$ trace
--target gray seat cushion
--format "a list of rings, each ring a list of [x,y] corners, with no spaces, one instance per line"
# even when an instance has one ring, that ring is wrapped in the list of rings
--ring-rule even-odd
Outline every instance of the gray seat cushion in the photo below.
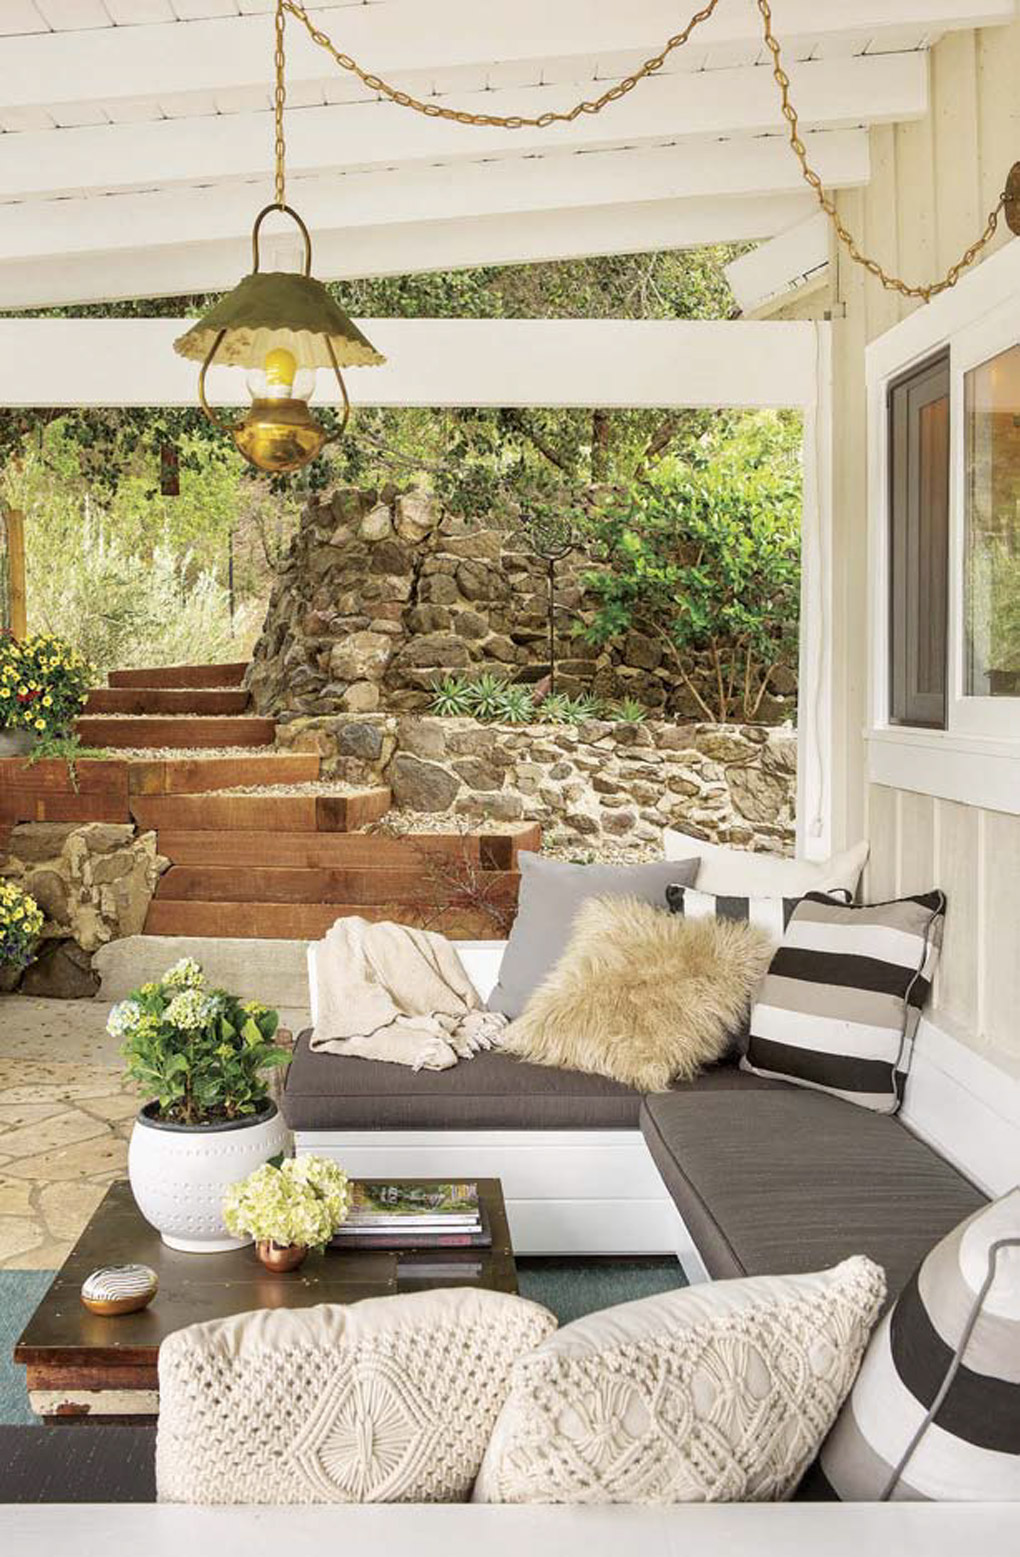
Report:
[[[687,1091],[646,1098],[640,1122],[652,1155],[711,1276],[716,1278],[802,1272],[826,1268],[853,1254],[867,1254],[885,1269],[892,1298],[935,1242],[986,1201],[982,1193],[893,1117],[879,1115],[827,1095],[779,1084],[763,1092],[719,1095],[696,1085]]]
[[[299,1037],[286,1081],[282,1108],[290,1128],[300,1131],[344,1129],[637,1129],[642,1098],[639,1092],[611,1080],[575,1071],[533,1065],[494,1051],[484,1052],[445,1071],[413,1071],[407,1067],[311,1051],[306,1032]],[[767,1090],[770,1085],[726,1063],[708,1070],[693,1085],[699,1090]]]

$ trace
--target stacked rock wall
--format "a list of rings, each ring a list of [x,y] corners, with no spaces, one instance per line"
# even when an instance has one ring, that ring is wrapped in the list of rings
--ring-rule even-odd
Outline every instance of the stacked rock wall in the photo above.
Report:
[[[387,783],[399,809],[435,818],[463,818],[472,822],[539,821],[549,845],[581,851],[648,851],[661,848],[663,828],[671,826],[735,846],[778,852],[793,850],[796,790],[796,736],[789,730],[771,730],[758,726],[683,725],[663,722],[517,726],[482,724],[472,720],[377,713],[299,718],[278,727],[277,742],[283,749],[318,751],[325,772],[350,783]]]
[[[448,673],[471,677],[486,669],[512,680],[537,681],[548,671],[546,566],[511,533],[489,521],[466,520],[446,513],[421,494],[383,494],[346,489],[310,503],[276,581],[248,679],[256,710],[285,720],[308,715],[427,709],[435,681]],[[558,688],[573,695],[589,689],[604,699],[635,698],[651,711],[686,719],[703,717],[696,701],[665,662],[661,645],[643,632],[629,632],[621,642],[599,650],[585,643],[572,629],[592,615],[578,579],[587,563],[575,556],[558,567]],[[793,704],[770,698],[760,713],[764,720],[777,722],[791,713]]]

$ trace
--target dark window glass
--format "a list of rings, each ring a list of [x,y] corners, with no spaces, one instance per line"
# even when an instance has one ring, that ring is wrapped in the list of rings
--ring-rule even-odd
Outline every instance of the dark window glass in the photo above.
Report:
[[[889,389],[890,563],[890,711],[892,723],[945,728],[946,717],[949,510],[949,353],[942,353],[897,381]]]

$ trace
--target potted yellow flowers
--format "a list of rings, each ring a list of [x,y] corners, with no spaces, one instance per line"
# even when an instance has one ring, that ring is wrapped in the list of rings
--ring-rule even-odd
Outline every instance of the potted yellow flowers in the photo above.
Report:
[[[227,1191],[223,1203],[223,1216],[228,1229],[238,1238],[254,1238],[258,1257],[267,1268],[279,1273],[294,1270],[302,1263],[310,1248],[322,1249],[346,1219],[349,1211],[348,1180],[346,1173],[329,1159],[310,1155],[262,1165]]]
[[[0,878],[0,991],[8,992],[15,987],[23,970],[33,958],[44,923],[44,916],[35,899],[12,882]]]
[[[0,636],[0,756],[26,755],[37,743],[56,740],[70,733],[85,704],[93,676],[90,666],[64,641],[49,635],[35,635],[20,642],[4,631]]]

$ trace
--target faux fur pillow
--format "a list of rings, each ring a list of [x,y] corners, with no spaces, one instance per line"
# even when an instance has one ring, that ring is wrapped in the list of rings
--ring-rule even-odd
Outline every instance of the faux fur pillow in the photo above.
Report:
[[[534,992],[520,1018],[507,1029],[502,1047],[529,1062],[603,1075],[646,1092],[667,1090],[674,1079],[687,1080],[728,1052],[733,1034],[745,1023],[749,1006],[766,973],[773,948],[768,936],[744,923],[712,919],[683,920],[633,898],[591,899],[578,912],[569,944],[558,964]]]

